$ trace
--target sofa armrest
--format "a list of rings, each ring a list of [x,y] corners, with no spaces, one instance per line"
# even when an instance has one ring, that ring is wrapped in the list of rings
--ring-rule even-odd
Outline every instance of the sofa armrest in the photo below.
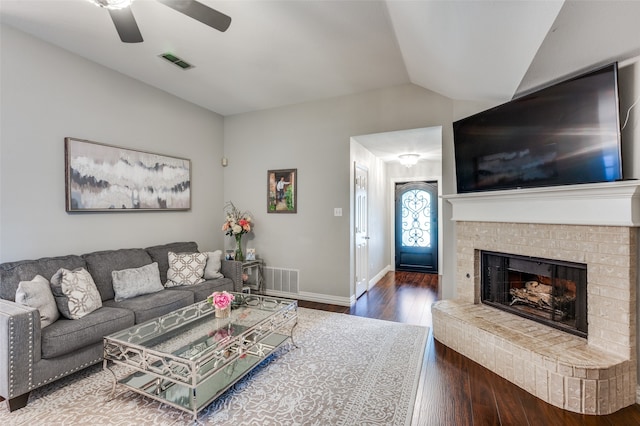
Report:
[[[0,396],[8,400],[27,394],[33,387],[33,365],[41,359],[41,328],[39,310],[21,305],[17,303],[0,299],[0,341],[4,343],[0,347]]]
[[[232,279],[234,286],[234,292],[242,292],[243,283],[242,278],[242,262],[222,259],[221,263],[221,267],[220,271],[224,276],[224,277]]]

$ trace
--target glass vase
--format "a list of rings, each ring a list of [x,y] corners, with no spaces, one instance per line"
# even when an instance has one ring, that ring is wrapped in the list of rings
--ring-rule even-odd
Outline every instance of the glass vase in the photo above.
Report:
[[[236,234],[235,237],[236,241],[235,258],[236,261],[244,262],[245,258],[244,254],[242,250],[242,234]]]
[[[225,307],[227,308],[215,308],[215,317],[218,318],[228,318],[230,315],[231,311],[231,307],[229,306]]]

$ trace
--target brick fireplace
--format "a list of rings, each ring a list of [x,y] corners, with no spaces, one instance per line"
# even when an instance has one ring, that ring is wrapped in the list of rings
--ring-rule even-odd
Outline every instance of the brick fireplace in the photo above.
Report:
[[[456,223],[456,271],[457,299],[437,302],[433,308],[433,326],[436,339],[547,402],[564,409],[585,414],[609,414],[634,403],[636,399],[637,369],[636,338],[637,232],[640,219],[637,183],[618,182],[612,183],[444,196],[453,205],[453,219]],[[585,265],[587,286],[586,297],[588,332],[585,338],[488,305],[481,303],[482,252],[512,253],[522,259],[537,258]]]

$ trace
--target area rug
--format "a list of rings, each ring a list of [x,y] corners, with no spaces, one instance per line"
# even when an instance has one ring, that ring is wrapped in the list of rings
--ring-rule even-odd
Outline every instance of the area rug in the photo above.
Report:
[[[410,425],[429,328],[309,309],[299,308],[299,323],[294,332],[297,348],[289,348],[278,351],[199,414],[195,424],[213,425]],[[9,414],[4,403],[0,409],[0,425],[194,425],[192,415],[128,391],[108,401],[113,376],[99,364],[32,392],[28,406]]]

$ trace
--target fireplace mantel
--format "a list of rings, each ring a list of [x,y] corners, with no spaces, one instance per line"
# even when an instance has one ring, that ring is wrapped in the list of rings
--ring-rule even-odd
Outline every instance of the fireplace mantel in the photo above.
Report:
[[[524,189],[445,195],[441,197],[453,205],[452,221],[525,223],[640,227],[640,180],[625,181]]]

